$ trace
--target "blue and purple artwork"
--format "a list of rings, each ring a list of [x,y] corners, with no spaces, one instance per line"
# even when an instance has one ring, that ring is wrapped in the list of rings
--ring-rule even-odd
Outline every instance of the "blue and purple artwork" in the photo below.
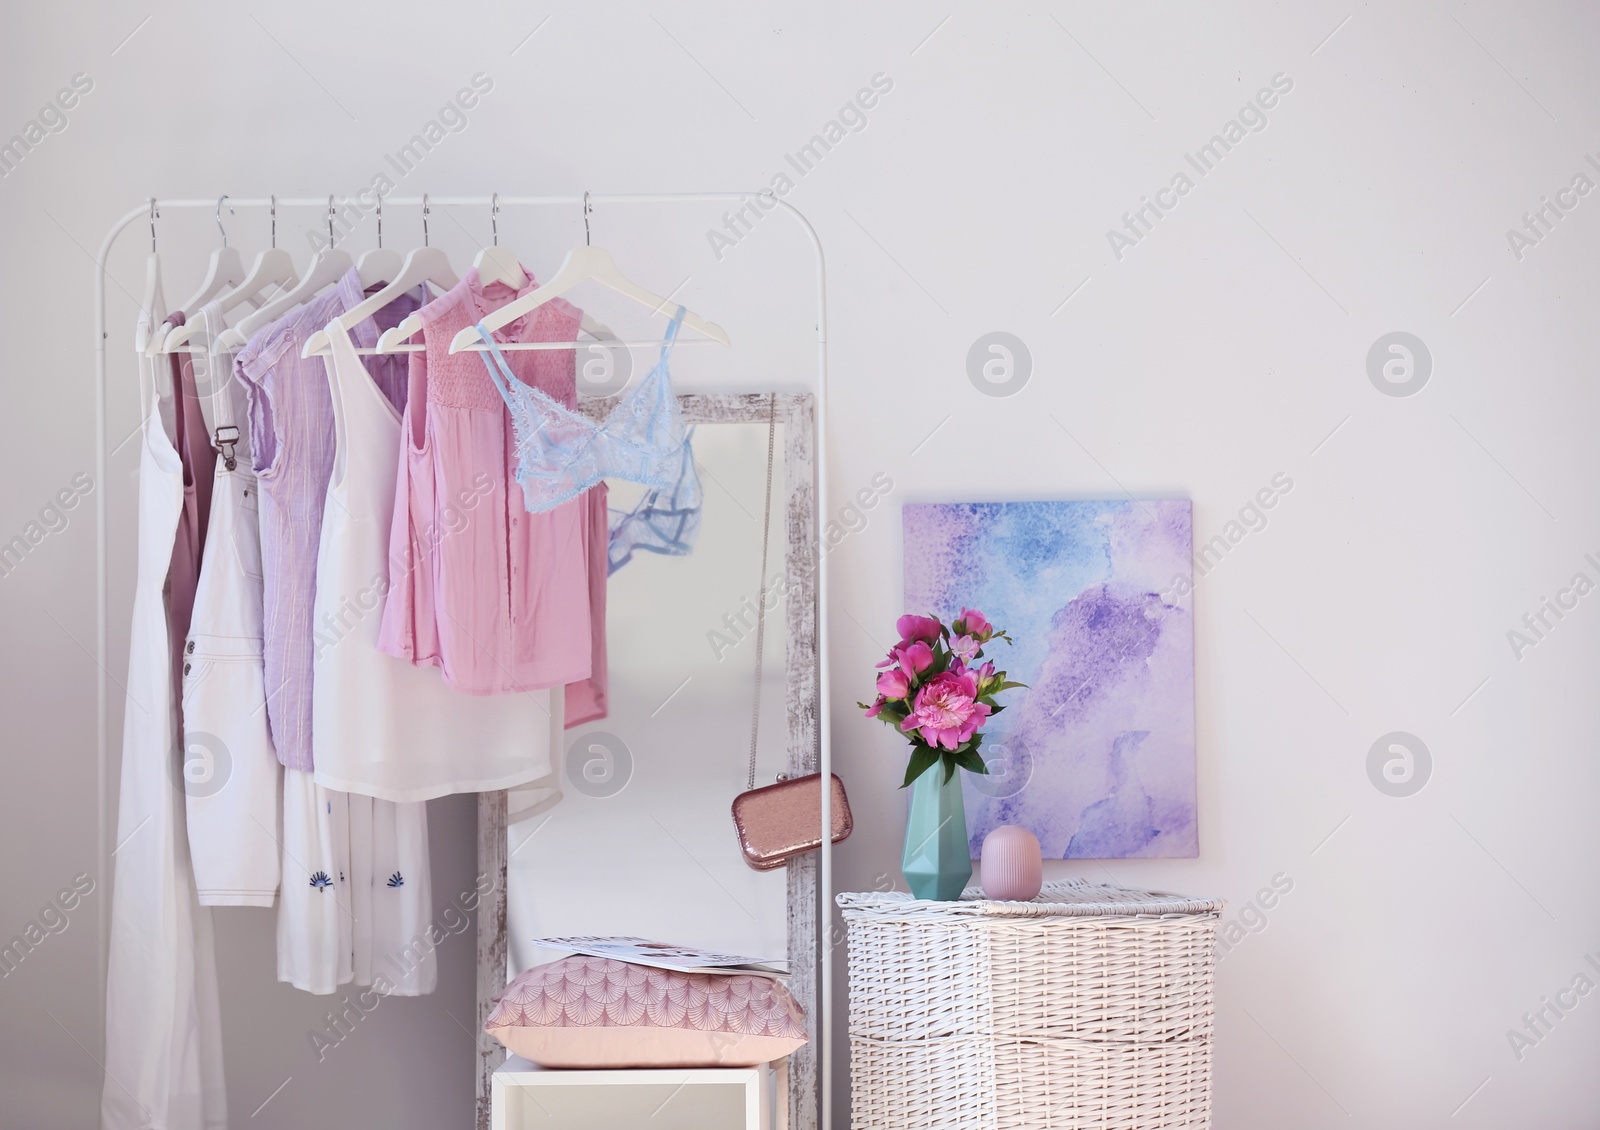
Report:
[[[1038,836],[1045,858],[1192,857],[1198,855],[1194,717],[1191,506],[1188,500],[908,504],[904,505],[905,611],[955,619],[965,606],[980,610],[1015,641],[991,643],[984,654],[1026,687],[1005,692],[999,700],[1005,708],[987,725],[981,751],[991,775],[962,774],[973,857],[988,832],[1001,825],[1020,824]]]

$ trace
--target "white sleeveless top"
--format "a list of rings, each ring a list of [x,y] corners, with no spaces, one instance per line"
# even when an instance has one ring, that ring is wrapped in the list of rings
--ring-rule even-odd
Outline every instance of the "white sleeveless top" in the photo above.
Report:
[[[402,440],[401,416],[371,379],[347,332],[330,322],[327,366],[335,420],[335,459],[324,511],[316,577],[312,736],[316,784],[398,802],[424,800],[453,793],[491,791],[532,785],[552,800],[560,795],[552,767],[552,744],[559,750],[562,730],[560,696],[545,690],[501,696],[469,696],[447,687],[437,668],[416,666],[377,650],[384,598],[391,582],[388,550]],[[463,524],[473,521],[470,497],[457,506]]]

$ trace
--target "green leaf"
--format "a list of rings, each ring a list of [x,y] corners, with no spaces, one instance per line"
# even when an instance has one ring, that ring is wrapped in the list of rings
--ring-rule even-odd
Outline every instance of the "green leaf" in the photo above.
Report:
[[[1021,682],[1002,679],[998,686],[994,687],[990,693],[992,694],[1009,689],[1016,688],[1025,688],[1029,685]]]
[[[957,763],[955,757],[947,751],[941,755],[944,771],[944,783],[947,784],[952,780],[957,770]]]
[[[907,787],[920,776],[939,759],[939,752],[927,746],[919,745],[914,747],[901,788]]]
[[[976,750],[967,750],[956,755],[955,761],[963,769],[979,775],[988,775],[988,770],[986,764]]]

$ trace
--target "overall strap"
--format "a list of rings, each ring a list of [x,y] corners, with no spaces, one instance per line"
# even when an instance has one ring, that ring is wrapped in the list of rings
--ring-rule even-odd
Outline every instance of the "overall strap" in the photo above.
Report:
[[[220,308],[207,303],[198,313],[202,323],[200,332],[189,340],[198,348],[203,348],[205,369],[209,386],[213,447],[222,458],[227,471],[236,471],[238,461],[236,450],[241,437],[241,430],[234,416],[232,396],[234,378],[232,354],[212,352],[212,344],[227,328]]]

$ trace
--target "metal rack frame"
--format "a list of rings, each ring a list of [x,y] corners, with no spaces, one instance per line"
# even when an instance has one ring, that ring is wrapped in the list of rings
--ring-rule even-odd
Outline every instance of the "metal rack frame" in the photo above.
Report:
[[[817,732],[821,806],[816,945],[818,967],[816,1056],[818,1075],[817,1124],[824,1130],[831,1126],[832,1070],[829,1048],[833,1009],[832,947],[829,943],[832,909],[830,712],[828,624],[828,562],[819,542],[816,546],[817,650],[819,663]],[[816,332],[817,347],[816,424],[816,529],[823,529],[827,496],[826,397],[827,393],[826,274],[822,244],[813,226],[797,208],[766,190],[747,192],[547,195],[427,196],[428,205],[472,207],[614,205],[678,203],[748,203],[760,197],[790,215],[804,230],[814,251],[817,303]],[[107,490],[96,490],[96,600],[98,837],[97,858],[103,875],[110,875],[107,772],[109,767]],[[150,210],[216,209],[215,199],[152,199],[125,213],[106,233],[95,260],[95,460],[97,483],[106,482],[107,395],[106,266],[115,242],[128,226],[150,215]],[[330,207],[327,197],[228,198],[229,208]],[[98,925],[99,997],[102,1030],[109,933],[110,898],[102,899]],[[389,206],[423,205],[424,197],[390,195],[382,199]],[[480,910],[480,947],[490,913]],[[486,1107],[480,1095],[480,1118],[486,1117]],[[504,917],[497,926],[503,936]]]

